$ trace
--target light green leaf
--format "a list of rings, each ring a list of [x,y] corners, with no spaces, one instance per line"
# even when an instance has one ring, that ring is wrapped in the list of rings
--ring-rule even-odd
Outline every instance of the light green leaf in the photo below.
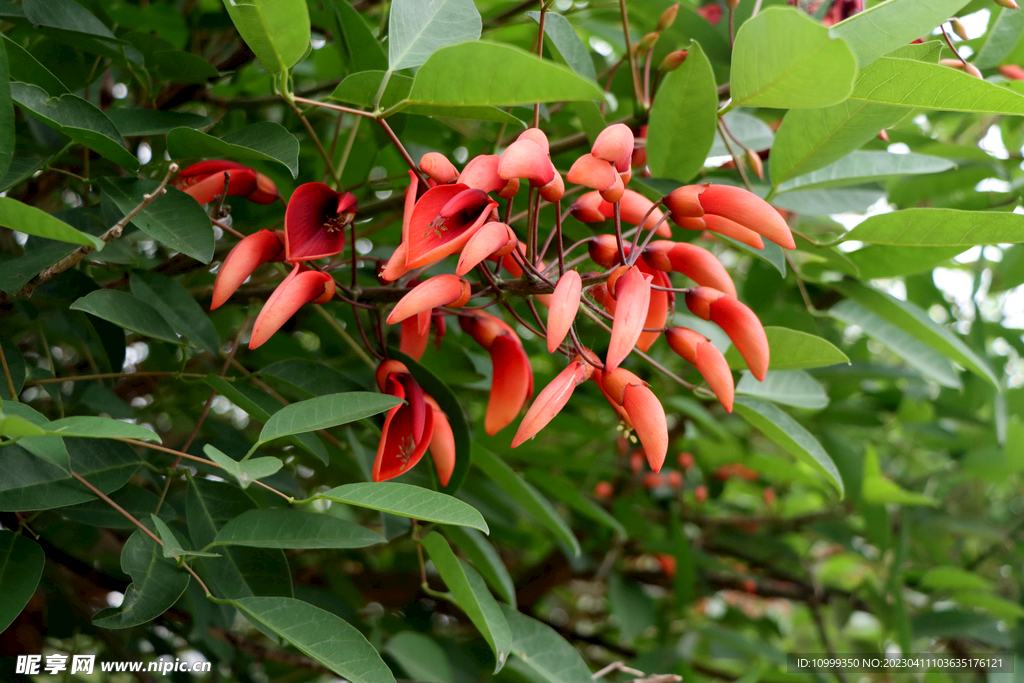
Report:
[[[794,8],[769,7],[743,24],[737,33],[732,58],[731,89],[734,105],[782,108],[817,108],[836,104],[845,100],[850,95],[857,72],[856,60],[845,42],[829,38],[829,30]]]
[[[828,477],[829,481],[835,486],[841,497],[844,495],[844,485],[840,474],[833,460],[813,435],[794,419],[772,404],[756,398],[739,396],[735,399],[734,410],[769,438],[788,451],[798,459],[814,466]]]
[[[839,349],[825,339],[803,332],[786,328],[769,326],[765,330],[769,345],[770,360],[769,370],[794,370],[828,366],[843,363],[849,364],[849,358]],[[747,369],[746,364],[735,347],[730,347],[725,355],[731,369]]]
[[[225,6],[239,34],[264,66],[273,76],[281,75],[301,60],[310,48],[311,31],[307,3],[303,0],[224,0]]]
[[[857,151],[819,170],[787,180],[778,186],[778,191],[783,192],[798,189],[838,187],[905,175],[937,173],[955,167],[955,163],[949,159],[919,154],[896,154],[878,151]]]
[[[196,129],[212,126],[214,121],[205,116],[180,112],[151,109],[109,109],[107,115],[123,137],[146,136],[165,134],[176,127],[184,127]]]
[[[166,193],[156,198],[132,219],[131,223],[150,236],[174,250],[188,255],[203,263],[209,263],[212,259],[214,248],[214,233],[209,217],[198,203],[191,197],[173,187],[166,187]],[[99,184],[105,196],[109,198],[125,216],[142,203],[145,195],[156,191],[160,183],[154,180],[123,178],[102,178]]]
[[[70,457],[61,437],[46,434],[51,422],[37,411],[23,403],[9,402],[0,406],[0,435],[11,437],[20,437],[18,441],[19,446],[69,474],[71,470]],[[8,364],[12,358],[8,355]]]
[[[998,618],[1013,621],[1024,618],[1024,608],[1015,602],[986,591],[963,591],[954,595],[953,599],[962,606],[970,608],[980,608],[986,610]]]
[[[389,69],[393,71],[423,65],[436,51],[447,46],[466,41],[473,41],[480,38],[482,27],[480,14],[472,0],[392,0],[388,29]]]
[[[861,279],[868,280],[914,274],[929,271],[934,267],[948,261],[955,256],[964,251],[965,247],[879,246],[870,245],[844,255],[854,264]]]
[[[838,213],[863,213],[886,196],[885,191],[871,185],[853,187],[803,190],[781,194],[771,200],[773,205],[793,212],[816,216],[827,216]]]
[[[569,547],[575,555],[580,555],[580,546],[572,530],[554,509],[549,501],[545,498],[531,485],[525,481],[502,460],[478,443],[474,442],[473,453],[473,463],[489,478],[515,500],[519,505]]]
[[[231,520],[221,528],[211,546],[228,545],[286,549],[359,548],[386,542],[385,538],[376,533],[357,524],[330,515],[303,511],[269,508],[248,511]]]
[[[328,7],[333,7],[339,30],[335,37],[344,59],[349,65],[352,72],[359,72],[375,69],[383,70],[387,68],[387,57],[381,44],[376,38],[360,13],[354,9],[347,0],[328,0]]]
[[[978,69],[988,69],[996,66],[1011,53],[1024,34],[1024,12],[1004,9],[999,14],[989,31],[983,44],[972,62]]]
[[[864,469],[861,495],[864,501],[874,504],[880,504],[891,503],[901,505],[924,505],[937,506],[937,501],[931,497],[906,491],[896,483],[882,474],[877,453],[870,445],[865,451],[864,462]]]
[[[551,627],[518,611],[512,607],[501,605],[502,610],[512,634],[511,652],[521,660],[546,683],[590,683],[591,679],[590,671],[578,651]]]
[[[167,150],[172,159],[207,157],[225,158],[231,160],[258,160],[273,161],[284,165],[291,173],[294,179],[298,177],[298,164],[299,144],[297,138],[280,124],[268,121],[262,121],[228,133],[220,138],[185,127],[174,128],[167,135]]]
[[[409,100],[412,104],[458,106],[507,106],[557,101],[602,100],[603,94],[596,84],[581,77],[566,67],[544,60],[517,47],[480,41],[458,44],[443,48],[434,53],[417,72]],[[522,74],[529,74],[529,78],[522,78]]]
[[[488,590],[483,580],[475,570],[457,558],[444,538],[438,532],[431,532],[422,542],[434,565],[451,594],[451,601],[465,613],[487,641],[496,659],[495,674],[504,666],[512,642],[512,634],[500,607]]]
[[[968,4],[968,0],[889,0],[873,6],[831,27],[830,36],[845,40],[856,58],[858,66],[863,67],[876,59],[921,37],[926,36]]]
[[[236,478],[242,488],[247,488],[251,482],[272,475],[281,469],[283,463],[280,459],[272,457],[260,457],[242,461],[236,461],[208,443],[203,450],[206,455],[229,474]]]
[[[516,605],[516,596],[514,584],[503,561],[497,552],[480,532],[471,528],[455,526],[449,526],[444,529],[444,533],[448,538],[467,558],[473,565],[492,589],[506,602],[514,606]]]
[[[206,313],[189,292],[175,280],[156,273],[133,273],[130,280],[130,290],[135,297],[156,309],[175,332],[187,338],[214,356],[219,353],[220,341],[216,330]]]
[[[692,179],[702,168],[714,141],[717,123],[718,96],[715,78],[710,64],[698,43],[692,42],[687,48],[688,56],[681,66],[664,77],[659,86],[650,113],[647,137],[647,159],[652,174],[659,178],[669,178],[685,183]]]
[[[915,369],[944,386],[959,389],[962,385],[956,371],[951,362],[942,355],[910,336],[852,300],[846,298],[828,310],[830,316],[849,325],[855,325],[861,328],[866,335],[883,345]]]
[[[979,376],[991,383],[996,389],[1000,391],[1000,382],[985,360],[977,355],[966,343],[947,328],[933,321],[927,312],[910,302],[901,300],[877,289],[851,282],[842,282],[835,285],[841,292],[886,321]]]
[[[359,631],[336,615],[302,601],[285,597],[247,597],[231,601],[248,620],[276,634],[305,654],[352,683],[395,683],[394,677],[377,652]]]
[[[71,94],[66,94],[52,98],[41,88],[35,85],[15,82],[11,84],[11,98],[44,123],[126,169],[133,171],[139,169],[139,161],[125,147],[119,131],[104,113],[86,100]]]
[[[992,586],[991,582],[978,574],[955,566],[947,565],[945,566],[935,566],[927,570],[919,582],[922,587],[932,590],[990,590]]]
[[[385,646],[385,651],[394,658],[411,679],[428,683],[447,683],[453,679],[451,666],[443,649],[435,641],[423,634],[412,631],[403,631],[394,635]]]
[[[437,523],[472,527],[488,533],[488,526],[480,513],[470,505],[454,497],[417,486],[392,482],[358,483],[339,486],[325,492],[316,494],[312,499],[323,499],[381,511],[396,515]]]
[[[914,208],[871,216],[844,236],[844,240],[856,240],[873,244],[916,246],[956,246],[966,248],[976,245],[1024,242],[1024,216],[1010,212],[966,211],[952,209]]]
[[[545,16],[544,32],[547,39],[564,62],[576,73],[589,80],[596,81],[597,78],[592,58],[570,22],[563,15],[553,12],[547,12]],[[540,13],[536,11],[529,11],[524,14],[539,23]]]
[[[356,421],[389,410],[403,401],[390,395],[367,392],[349,392],[347,393],[326,395],[288,405],[273,414],[266,422],[260,434],[259,443],[264,443],[280,437],[325,429]]]
[[[597,522],[626,538],[629,534],[620,522],[595,502],[583,495],[575,483],[564,478],[536,468],[532,468],[526,472],[527,478],[553,497],[561,501],[576,512]]]
[[[112,438],[127,438],[162,443],[160,437],[154,432],[146,427],[108,418],[89,416],[74,416],[50,422],[46,429],[46,433],[53,436],[95,438],[105,439]]]
[[[0,225],[26,234],[90,247],[101,250],[105,243],[93,236],[79,231],[64,222],[37,208],[8,197],[0,197]]]
[[[98,289],[70,304],[71,310],[80,310],[108,321],[118,326],[152,338],[166,341],[176,344],[182,343],[171,328],[154,308],[126,292],[108,289]]]
[[[732,110],[722,117],[731,134],[746,146],[757,151],[768,149],[772,147],[775,134],[771,128],[760,119],[742,111]],[[714,141],[708,155],[710,157],[718,157],[728,155],[729,151],[722,139],[720,132],[716,131]],[[733,144],[734,152],[737,145]]]
[[[39,546],[24,535],[15,533],[9,530],[0,530],[0,593],[5,597],[0,603],[0,632],[4,631],[14,621],[31,598],[37,588],[45,563],[45,554]]]
[[[758,381],[749,371],[745,371],[735,389],[735,393],[759,398],[776,403],[808,409],[822,409],[828,405],[829,399],[823,386],[807,373],[799,370],[770,370],[763,381]]]
[[[93,625],[107,629],[122,629],[140,625],[151,621],[173,606],[185,590],[190,578],[186,572],[177,568],[173,562],[164,557],[160,546],[142,531],[136,531],[125,544],[121,556],[121,569],[132,577],[132,583],[125,592],[120,607],[101,610],[93,618]]]
[[[188,556],[199,557],[221,557],[216,553],[212,553],[197,551],[186,550],[183,543],[165,521],[154,514],[149,514],[157,534],[163,543],[162,550],[162,554],[164,558],[171,559]]]

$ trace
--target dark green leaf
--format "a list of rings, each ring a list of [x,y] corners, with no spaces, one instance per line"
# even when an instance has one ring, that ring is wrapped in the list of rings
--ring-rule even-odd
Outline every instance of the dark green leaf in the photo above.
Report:
[[[356,421],[386,411],[402,402],[393,396],[368,392],[348,392],[317,397],[286,406],[272,415],[267,421],[260,434],[259,442],[264,443],[280,437],[325,429]]]
[[[438,49],[457,43],[480,39],[482,27],[481,17],[472,0],[439,0],[427,3],[416,0],[393,0],[390,10],[388,43],[389,51],[389,70],[395,71],[424,64]]]
[[[45,563],[45,555],[40,547],[23,535],[7,530],[0,530],[0,593],[5,597],[0,603],[0,632],[4,631],[17,617],[34,593],[39,582]]]
[[[279,509],[259,509],[248,511],[231,520],[221,528],[212,544],[213,547],[226,545],[290,549],[359,548],[386,542],[382,536],[359,525],[327,514]]]
[[[324,499],[371,509],[420,520],[452,525],[468,526],[488,533],[488,526],[478,511],[468,504],[454,497],[420,487],[392,482],[360,483],[343,485],[315,495],[313,499]]]
[[[362,16],[345,0],[329,0],[329,6],[333,7],[340,30],[336,37],[345,60],[350,66],[352,72],[360,72],[368,70],[386,70],[388,65],[387,57],[381,44],[376,38]]]
[[[170,527],[164,521],[154,514],[150,514],[150,518],[157,534],[163,543],[162,550],[162,554],[164,558],[171,559],[187,556],[200,557],[221,557],[216,553],[212,553],[188,550]]]
[[[215,356],[219,353],[220,341],[216,330],[205,312],[188,291],[174,280],[156,273],[134,273],[130,280],[131,293],[138,299],[153,306],[176,333],[189,339]]]
[[[385,651],[392,656],[412,679],[429,683],[446,683],[453,680],[451,666],[443,649],[432,639],[420,633],[412,631],[403,631],[394,635],[387,643]]]
[[[34,25],[54,28],[68,31],[79,32],[104,38],[113,39],[115,35],[97,17],[73,0],[26,0],[23,4],[25,15]]]
[[[473,565],[492,589],[506,602],[514,606],[516,605],[516,596],[514,584],[503,561],[496,551],[482,534],[474,529],[456,526],[449,526],[444,529],[444,533],[449,539],[467,558]]]
[[[302,359],[287,359],[272,363],[262,368],[256,373],[264,377],[271,377],[281,380],[308,397],[347,392],[357,387],[358,382],[335,369],[318,362]]]
[[[248,0],[244,2],[225,0],[224,4],[239,34],[264,66],[272,75],[279,76],[298,63],[310,49],[311,30],[307,4],[304,0]]]
[[[86,312],[124,328],[152,338],[166,341],[176,344],[182,343],[171,328],[154,308],[128,293],[117,290],[100,289],[90,293],[71,304],[70,309]]]
[[[590,671],[577,650],[552,628],[541,622],[521,613],[512,607],[502,605],[501,607],[512,635],[511,652],[522,661],[546,683],[587,683],[591,681]]]
[[[10,166],[13,158],[15,146],[15,126],[14,111],[11,97],[9,65],[7,53],[5,46],[5,41],[0,41],[0,177],[5,176]]]
[[[208,157],[224,158],[235,161],[248,159],[274,161],[283,165],[291,172],[293,177],[298,177],[298,163],[299,143],[293,134],[279,124],[267,121],[262,121],[229,133],[220,138],[184,127],[171,130],[167,135],[167,150],[173,159]]]
[[[0,197],[0,225],[30,235],[101,249],[105,243],[91,235],[77,230],[66,223],[35,207],[7,197]]]
[[[26,374],[26,367],[24,359],[17,346],[10,340],[4,339],[0,341],[0,349],[2,349],[15,392],[15,396],[11,396],[9,387],[5,379],[0,385],[0,397],[4,400],[14,399],[21,391],[24,385]]]
[[[69,92],[67,87],[30,53],[18,43],[10,39],[7,35],[2,35],[2,42],[7,54],[11,80],[27,83],[41,87],[51,96],[58,96]]]
[[[213,125],[213,121],[207,117],[195,114],[149,109],[111,109],[106,113],[123,137],[146,136],[164,134],[177,127],[204,128]]]

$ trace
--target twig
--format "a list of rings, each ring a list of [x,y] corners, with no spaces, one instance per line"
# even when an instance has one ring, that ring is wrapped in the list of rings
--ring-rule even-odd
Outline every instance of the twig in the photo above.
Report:
[[[356,115],[369,118],[375,118],[373,113],[339,105],[308,99],[298,96],[294,97],[295,102],[319,107]]]
[[[1,344],[0,347],[0,362],[12,401],[16,403],[20,401],[17,394],[6,358]]]
[[[623,28],[623,32],[626,45],[626,51],[634,93],[637,103],[642,105],[642,94],[640,90],[639,77],[635,61],[635,57],[629,31],[627,10],[626,9],[626,0],[619,0],[619,3]]]
[[[24,386],[34,386],[61,383],[69,381],[83,381],[111,379],[122,379],[152,377],[169,377],[199,379],[206,377],[206,374],[162,371],[156,372],[110,373],[99,373],[39,379],[26,382]]]
[[[427,182],[420,170],[413,160],[404,146],[393,131],[387,122],[382,118],[376,119],[397,149],[409,167],[417,176],[422,187],[427,187]]]
[[[747,190],[753,192],[752,186],[745,172],[742,161],[736,155],[729,140],[730,136],[726,125],[723,120],[723,116],[718,116],[718,125],[722,134],[723,141],[742,179]]]
[[[546,12],[547,8],[544,0],[540,0],[540,10],[538,22],[539,26],[537,40],[537,56],[543,59],[545,24]],[[540,102],[534,103],[533,122],[533,128],[539,127]]]
[[[334,180],[335,184],[337,183],[337,174],[330,155],[327,152],[314,129],[306,117],[294,102],[288,101],[294,112],[301,122],[313,141],[318,151],[324,160],[329,173]]]

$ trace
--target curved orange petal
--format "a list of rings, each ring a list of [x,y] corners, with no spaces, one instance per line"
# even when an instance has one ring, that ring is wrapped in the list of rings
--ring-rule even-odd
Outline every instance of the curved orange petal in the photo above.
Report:
[[[634,266],[616,281],[614,296],[616,303],[611,335],[606,360],[606,368],[608,372],[614,371],[633,349],[641,334],[648,311],[651,295],[650,276],[644,276],[640,269]]]
[[[529,359],[517,337],[512,334],[506,333],[496,337],[489,348],[493,366],[492,383],[485,419],[485,431],[492,436],[515,420],[532,391],[533,377]]]
[[[322,303],[334,296],[335,288],[334,280],[329,274],[303,268],[300,264],[296,264],[295,268],[277,287],[261,310],[255,322],[249,345],[249,349],[255,349],[267,341],[303,305],[310,302]]]
[[[447,157],[442,154],[435,152],[427,152],[421,159],[419,165],[420,170],[429,178],[439,184],[445,184],[453,182],[458,178],[459,172]]]
[[[643,254],[644,262],[653,267],[666,272],[679,272],[688,277],[699,285],[712,287],[733,296],[737,295],[735,285],[725,268],[711,252],[692,244],[658,240],[651,243]]]
[[[663,328],[667,322],[670,295],[668,291],[651,289],[649,303],[646,317],[644,321],[643,327],[652,329]],[[662,332],[642,331],[635,346],[646,353],[661,335]],[[671,283],[667,275],[656,271],[651,283],[664,287],[670,287]]]
[[[398,302],[387,319],[387,324],[395,324],[413,316],[441,306],[454,305],[459,306],[464,305],[470,296],[471,286],[469,282],[457,276],[448,274],[442,274],[430,278],[412,289]],[[429,326],[429,315],[426,321]]]
[[[706,212],[717,215],[735,222],[757,233],[784,248],[795,249],[795,244],[791,231],[785,221],[773,207],[760,197],[742,188],[732,186],[711,184],[707,186],[699,196],[700,203]]]
[[[601,192],[613,188],[618,182],[621,186],[621,179],[613,166],[606,161],[599,159],[588,153],[581,156],[575,161],[566,176],[566,180],[571,183],[592,188]]]
[[[394,281],[410,271],[406,265],[407,257],[407,251],[406,244],[403,240],[395,250],[380,274],[381,279],[389,282]]]
[[[663,407],[653,392],[643,384],[628,384],[624,391],[623,407],[629,416],[651,468],[655,473],[659,472],[666,458],[668,447],[668,435],[666,415]]]
[[[602,213],[601,208],[603,202],[598,191],[592,191],[583,194],[574,201],[570,208],[571,215],[578,220],[585,223],[603,222],[607,217]]]
[[[699,198],[705,187],[704,185],[688,185],[676,189],[664,197],[663,203],[672,215],[673,221],[682,218],[698,218],[703,216],[705,212]]]
[[[291,196],[286,210],[284,224],[286,259],[291,262],[307,261],[337,254],[345,247],[345,229],[355,218],[356,209],[355,197],[350,193],[338,193],[323,183],[311,182],[299,186]]]
[[[224,304],[245,280],[262,264],[279,259],[283,253],[284,246],[276,233],[270,230],[261,230],[240,240],[232,249],[224,260],[217,274],[213,290],[211,311]]]
[[[406,267],[413,268],[424,266],[461,250],[476,231],[486,222],[497,203],[482,191],[458,184],[440,185],[427,191],[416,204],[409,222]]]
[[[554,179],[555,171],[551,161],[540,145],[529,139],[520,139],[511,144],[501,155],[497,171],[499,177],[505,180],[511,180],[517,178],[528,179],[534,187],[546,185]]]
[[[414,432],[413,412],[410,403],[403,403],[391,409],[386,415],[381,437],[372,471],[372,477],[375,482],[385,481],[398,476],[409,470],[421,459],[430,443],[433,433],[433,410],[425,411],[420,432],[420,440],[415,439]],[[406,400],[408,385],[405,386],[393,375],[388,380],[388,393]]]
[[[724,330],[746,362],[752,374],[760,381],[764,380],[769,364],[769,347],[765,331],[759,319],[747,306],[730,296],[723,296],[709,305],[710,319]]]
[[[702,220],[704,224],[704,229],[734,239],[755,249],[764,249],[764,243],[760,235],[753,231],[727,218],[718,215],[707,213],[700,219],[691,220]],[[678,222],[683,227],[688,227]]]
[[[549,154],[549,142],[545,133],[540,128],[530,128],[525,130],[518,136],[517,140],[529,140],[540,146],[546,156]]]
[[[456,460],[456,451],[454,435],[447,417],[432,398],[427,395],[427,401],[433,409],[433,432],[429,447],[430,454],[435,466],[439,481],[442,486],[447,486],[454,471]]]
[[[595,157],[614,164],[618,172],[629,171],[631,158],[635,143],[634,136],[629,127],[621,123],[608,126],[597,136],[592,147],[592,153]]]
[[[480,189],[487,193],[502,190],[508,182],[498,176],[498,167],[500,159],[499,155],[479,155],[468,162],[458,178],[458,183],[473,188]]]
[[[624,180],[622,176],[616,173],[615,176],[615,180],[611,187],[598,192],[605,201],[613,203],[620,201],[624,193]]]
[[[552,180],[548,183],[540,188],[539,193],[544,200],[553,203],[560,200],[564,196],[565,190],[564,182],[560,173],[555,169]]]
[[[673,327],[666,331],[666,338],[670,347],[679,355],[695,366],[727,412],[732,412],[734,396],[734,380],[727,362],[721,352],[702,335],[690,329],[681,327]]]
[[[593,368],[577,357],[550,382],[538,395],[524,417],[510,447],[515,448],[533,437],[557,415],[566,404],[577,386],[588,379]]]
[[[582,280],[577,270],[569,270],[558,281],[548,304],[547,331],[547,348],[551,354],[562,343],[569,331],[579,309],[582,292]]]
[[[429,330],[425,333],[420,333],[421,323],[420,318],[425,315],[429,321],[430,317],[430,313],[422,313],[414,317],[407,318],[401,322],[400,351],[418,361],[422,358],[429,340]]]
[[[511,252],[518,245],[518,240],[514,232],[508,225],[498,222],[491,222],[482,226],[467,242],[461,253],[456,269],[456,274],[460,276],[465,275],[477,265],[492,255],[503,256]]]
[[[664,216],[660,208],[655,209],[648,214],[654,203],[642,195],[632,190],[625,189],[620,200],[620,217],[623,222],[636,226],[647,216],[643,226],[645,230],[653,229]],[[607,220],[613,217],[613,204],[609,202],[602,202],[598,209]],[[656,234],[662,237],[671,237],[671,229],[666,221],[661,223],[657,230]]]

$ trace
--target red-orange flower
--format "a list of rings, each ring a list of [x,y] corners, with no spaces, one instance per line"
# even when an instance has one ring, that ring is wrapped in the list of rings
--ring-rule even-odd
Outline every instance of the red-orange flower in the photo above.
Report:
[[[753,375],[760,381],[764,380],[769,364],[769,346],[764,328],[754,313],[746,306],[733,297],[709,287],[697,287],[686,293],[686,305],[693,314],[704,320],[711,320],[724,330],[746,362]]]
[[[305,303],[325,303],[333,297],[335,292],[335,282],[329,274],[310,269],[302,264],[296,264],[293,270],[278,286],[264,305],[256,319],[249,344],[249,349],[255,349],[267,341]]]
[[[609,402],[628,425],[635,430],[651,468],[655,472],[659,472],[667,455],[668,441],[667,421],[663,407],[644,381],[622,367],[611,371],[594,370],[593,377]]]
[[[345,230],[354,220],[357,210],[356,197],[350,193],[338,193],[323,183],[311,182],[298,186],[289,201],[285,216],[285,233],[286,259],[291,262],[301,262],[331,256],[341,252],[345,244]]]
[[[663,199],[673,221],[686,229],[708,229],[738,240],[759,248],[760,235],[786,249],[796,248],[791,232],[785,221],[771,205],[756,195],[742,188],[725,185],[702,184],[679,187]],[[744,233],[756,232],[755,239]]]
[[[487,222],[498,203],[483,190],[473,188],[461,183],[431,187],[417,202],[408,223],[406,241],[406,268],[415,268],[431,264],[462,249],[475,232]]]
[[[277,200],[279,196],[278,190],[272,180],[250,168],[233,162],[222,160],[209,160],[192,165],[181,171],[175,179],[174,186],[192,196],[202,205],[212,201],[218,196],[224,193],[225,175],[228,181],[227,196],[242,196],[249,200],[259,204],[268,204]]]
[[[211,310],[216,309],[228,300],[238,288],[260,265],[272,261],[281,261],[284,255],[284,246],[280,233],[269,230],[261,230],[240,240],[232,249],[224,260],[217,274],[212,295]]]
[[[571,328],[577,314],[581,302],[582,286],[581,275],[575,270],[569,270],[559,279],[549,300],[547,324],[547,346],[549,353],[553,353],[556,348],[560,345]]]
[[[665,240],[656,240],[650,244],[643,253],[643,260],[652,267],[668,273],[675,272],[681,273],[700,285],[709,286],[736,297],[735,285],[725,268],[712,253],[700,247],[687,243],[677,243]]]
[[[513,421],[533,392],[533,375],[529,360],[520,340],[512,328],[496,317],[483,311],[477,311],[469,316],[459,316],[460,327],[467,333],[491,355],[493,369],[491,390],[485,420],[485,429],[488,434],[494,435]]]
[[[590,377],[594,368],[578,355],[538,395],[523,419],[510,447],[514,448],[531,439],[558,414],[568,401],[575,388]]]
[[[471,294],[471,286],[469,282],[455,275],[443,274],[431,278],[413,288],[398,302],[387,319],[388,325],[401,322],[413,316],[420,315],[419,330],[420,334],[424,334],[429,326],[430,318],[429,312],[434,308],[442,306],[460,307],[469,301]]]
[[[386,415],[381,437],[372,471],[373,480],[377,482],[389,480],[406,472],[419,462],[430,444],[433,436],[435,411],[427,402],[424,393],[403,363],[388,359],[379,366],[376,375],[378,387],[383,392],[399,398],[404,402],[390,409]]]
[[[704,336],[690,329],[681,327],[671,327],[666,332],[666,338],[670,347],[683,358],[694,365],[727,412],[732,412],[734,396],[734,380],[727,362],[721,352]]]
[[[614,371],[629,354],[642,334],[651,298],[651,275],[645,276],[637,266],[629,267],[623,266],[608,280],[608,290],[616,301],[610,342],[606,358],[606,368],[608,372]]]

